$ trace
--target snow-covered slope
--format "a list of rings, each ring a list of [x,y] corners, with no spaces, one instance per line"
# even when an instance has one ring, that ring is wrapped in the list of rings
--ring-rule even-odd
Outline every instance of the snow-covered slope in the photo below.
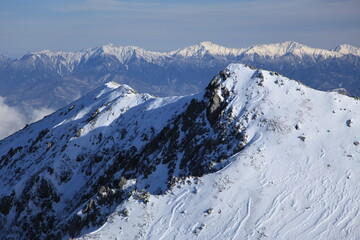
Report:
[[[238,64],[231,64],[211,81],[207,88],[199,94],[185,97],[158,98],[147,94],[138,94],[128,86],[109,83],[66,107],[0,142],[0,223],[0,238],[11,239],[80,237],[86,239],[284,239],[356,239],[360,237],[359,225],[360,135],[360,100],[334,93],[316,91],[276,73],[252,68]]]

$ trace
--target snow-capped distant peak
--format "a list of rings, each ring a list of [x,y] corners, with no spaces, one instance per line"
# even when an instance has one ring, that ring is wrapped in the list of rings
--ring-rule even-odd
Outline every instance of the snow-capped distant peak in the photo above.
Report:
[[[181,49],[174,51],[168,53],[173,56],[177,56],[181,57],[188,58],[207,55],[220,56],[226,56],[231,55],[235,56],[240,54],[244,49],[241,49],[229,48],[219,45],[216,44],[209,41],[206,41],[202,42],[198,43],[200,44],[190,46],[183,49]]]
[[[293,41],[286,41],[286,42],[271,44],[266,44],[256,45],[249,48],[243,54],[250,55],[254,55],[256,54],[265,57],[270,57],[272,58],[282,56],[289,53],[296,55],[300,57],[307,56],[311,56],[315,58],[319,56],[324,58],[333,57],[341,57],[342,55],[341,53],[323,49],[313,48],[307,46]]]
[[[203,41],[202,43],[201,41],[199,45],[204,47],[205,48],[209,49],[213,48],[217,48],[222,47],[224,46],[221,46],[210,41]]]
[[[352,54],[358,56],[360,56],[360,48],[358,47],[353,46],[348,44],[343,44],[341,45],[340,45],[333,49],[332,51],[338,52],[344,54]]]
[[[268,55],[282,55],[288,52],[292,52],[298,49],[306,47],[305,45],[300,44],[296,42],[290,41],[286,41],[286,42],[271,44],[266,44],[258,45],[251,47],[250,48],[248,52],[249,53],[257,52],[258,54],[263,55],[261,54]]]
[[[121,85],[115,82],[112,81],[105,84],[108,88],[116,89],[120,87]]]
[[[114,56],[119,62],[124,63],[128,62],[132,57],[143,59],[148,62],[152,62],[160,60],[168,56],[164,53],[148,51],[144,49],[137,46],[119,46],[112,44],[108,44],[92,49],[88,50],[86,54],[85,53],[85,58],[87,58],[98,55],[107,55]]]
[[[68,71],[72,72],[77,65],[80,61],[84,53],[80,52],[64,52],[60,51],[44,50],[40,50],[42,51],[35,52],[31,52],[27,54],[24,56],[25,58],[29,57],[33,59],[41,59],[46,62],[46,59],[50,59],[50,60],[56,69],[57,68],[60,75],[64,72],[61,66],[65,67]]]

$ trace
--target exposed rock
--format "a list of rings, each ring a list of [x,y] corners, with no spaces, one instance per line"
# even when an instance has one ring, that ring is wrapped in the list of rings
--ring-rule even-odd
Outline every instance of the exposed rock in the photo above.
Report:
[[[11,209],[13,205],[13,201],[15,196],[15,192],[13,190],[12,193],[10,195],[2,197],[0,200],[0,213],[7,215]]]
[[[121,188],[123,188],[126,183],[127,183],[127,179],[125,177],[121,177],[118,183],[118,187]]]
[[[206,210],[203,212],[209,215],[214,212],[214,209],[212,208],[210,208]]]
[[[305,142],[306,138],[306,137],[302,135],[302,136],[297,137],[302,141]]]

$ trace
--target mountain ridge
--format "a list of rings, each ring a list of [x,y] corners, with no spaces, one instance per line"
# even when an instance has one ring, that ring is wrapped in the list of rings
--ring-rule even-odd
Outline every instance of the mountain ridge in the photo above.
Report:
[[[230,48],[219,45],[209,41],[204,41],[197,44],[193,45],[173,51],[165,52],[149,51],[137,46],[123,46],[112,44],[106,44],[97,47],[79,51],[70,52],[61,51],[43,50],[35,52],[30,52],[24,55],[49,55],[47,56],[75,55],[96,54],[101,51],[110,55],[119,56],[118,60],[124,64],[126,58],[124,54],[118,54],[123,51],[142,52],[150,54],[154,56],[162,56],[167,57],[179,55],[185,57],[194,57],[203,55],[206,53],[216,56],[216,55],[225,56],[231,55],[236,57],[242,54],[252,54],[256,53],[260,55],[267,56],[283,55],[289,53],[295,52],[310,55],[323,55],[326,57],[337,57],[344,55],[352,54],[360,57],[360,47],[353,46],[348,44],[341,44],[332,49],[313,48],[303,44],[293,41],[287,41],[279,43],[259,44],[244,48]],[[301,49],[305,49],[302,51],[298,51]],[[74,60],[79,62],[79,59]]]

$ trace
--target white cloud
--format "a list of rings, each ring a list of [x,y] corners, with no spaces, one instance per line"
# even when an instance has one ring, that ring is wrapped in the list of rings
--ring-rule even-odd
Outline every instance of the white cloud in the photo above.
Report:
[[[12,107],[7,105],[4,98],[0,96],[0,140],[6,137],[23,128],[25,125],[41,119],[43,117],[53,112],[53,110],[46,108],[34,109],[30,109],[23,111],[16,107]]]
[[[15,108],[9,107],[9,106],[5,104],[4,98],[0,97],[0,139],[1,139],[13,133],[23,127],[24,127],[25,123],[25,119],[23,115]]]
[[[45,108],[41,108],[39,109],[34,109],[30,111],[30,122],[34,122],[40,120],[45,116],[50,114],[55,111],[53,109]]]

